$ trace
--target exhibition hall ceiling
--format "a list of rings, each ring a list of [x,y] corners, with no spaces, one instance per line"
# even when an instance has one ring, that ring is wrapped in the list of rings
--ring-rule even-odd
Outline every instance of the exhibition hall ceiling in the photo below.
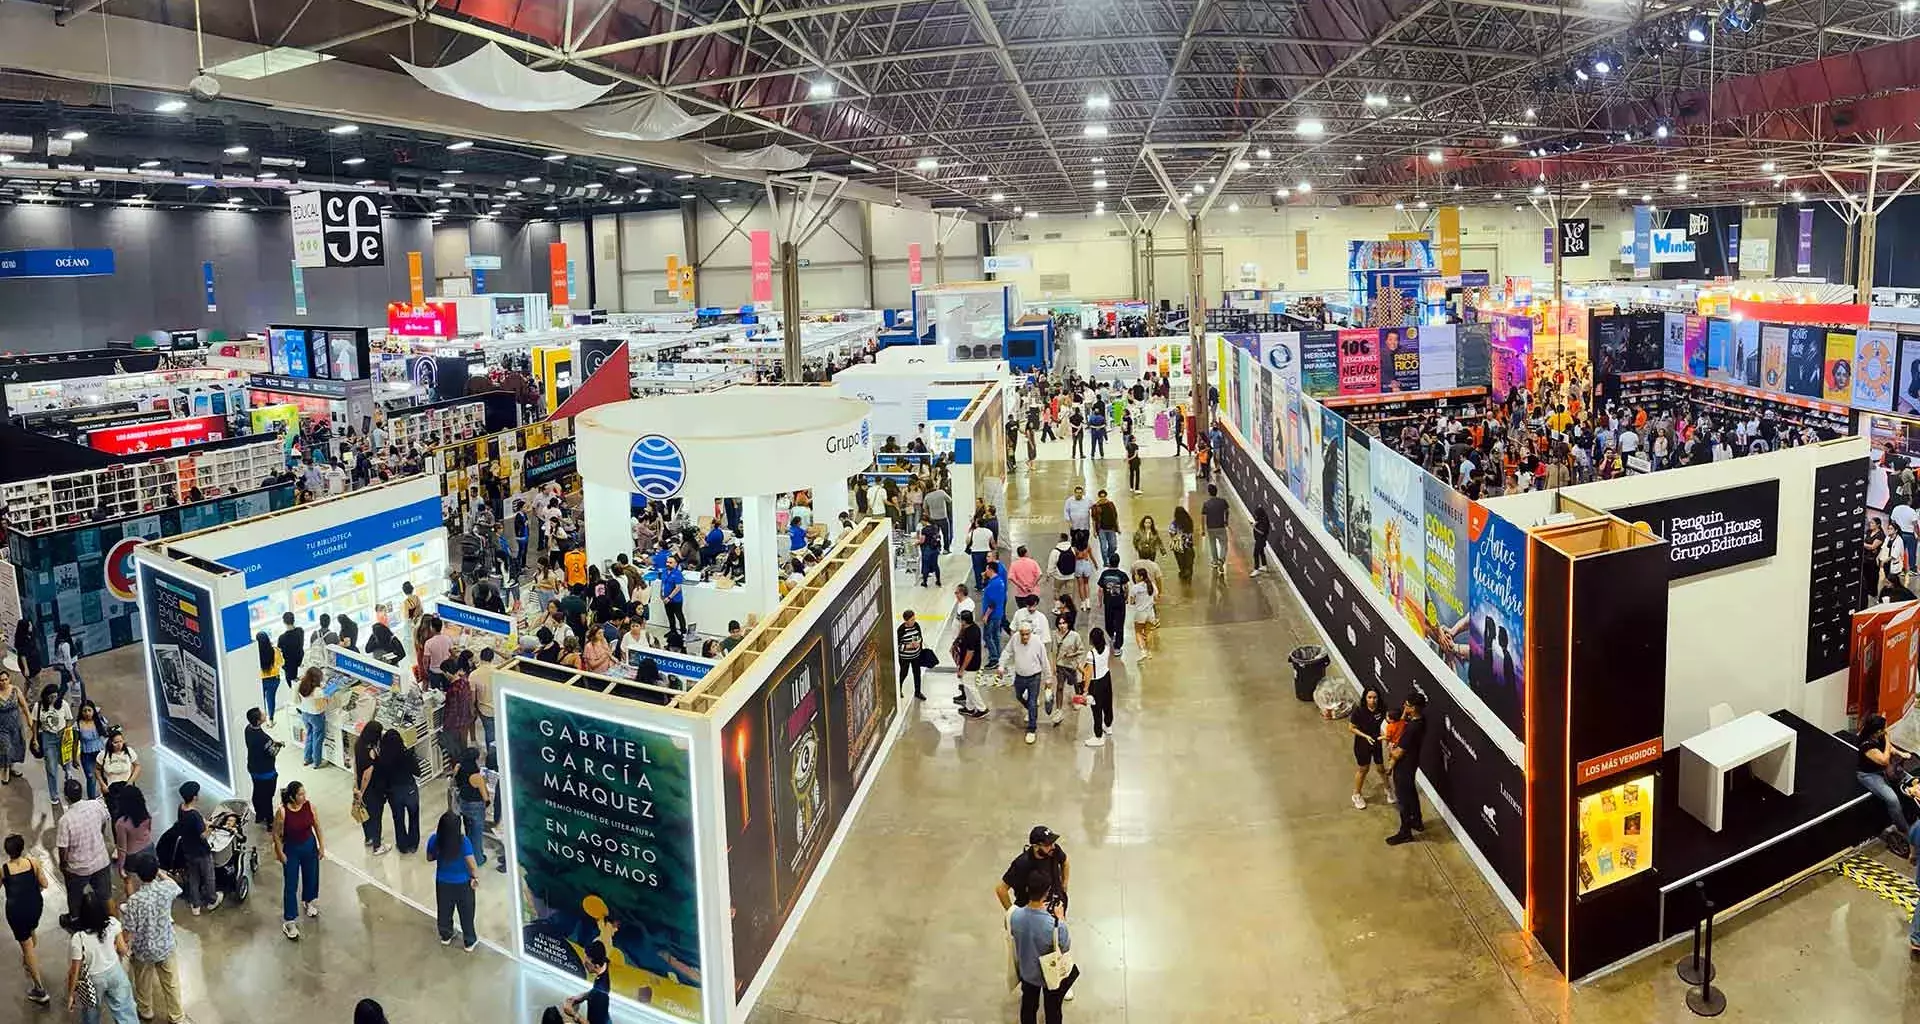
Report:
[[[222,52],[273,50],[294,62],[335,61],[391,75],[396,107],[426,93],[394,61],[441,67],[494,43],[524,63],[611,87],[586,113],[664,96],[688,114],[718,117],[677,140],[710,154],[784,147],[805,165],[920,205],[961,208],[993,217],[1164,209],[1168,187],[1196,198],[1221,185],[1219,204],[1301,205],[1538,202],[1548,196],[1687,205],[1832,197],[1842,188],[1897,187],[1920,162],[1920,48],[1915,0],[1713,0],[1709,3],[1495,0],[336,0],[300,3],[257,0],[58,0],[40,7],[67,32],[99,32],[101,19],[125,19],[165,33],[199,29]],[[533,217],[606,204],[677,203],[682,195],[751,196],[760,173],[719,171],[685,179],[686,165],[647,168],[583,144],[553,163],[540,148],[502,139],[364,124],[354,134],[330,134],[328,121],[244,102],[192,103],[172,114],[155,111],[171,94],[108,98],[93,94],[108,76],[89,73],[90,89],[43,74],[0,79],[1,111],[35,131],[61,131],[76,118],[93,137],[135,149],[158,142],[185,151],[276,147],[303,161],[298,171],[340,182],[372,179],[417,206]],[[487,185],[415,197],[421,179],[461,169]]]

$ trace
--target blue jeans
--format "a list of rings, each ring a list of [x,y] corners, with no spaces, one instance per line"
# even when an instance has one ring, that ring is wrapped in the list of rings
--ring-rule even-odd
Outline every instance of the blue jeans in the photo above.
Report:
[[[982,631],[986,652],[983,666],[997,666],[1001,657],[1004,634],[1004,617],[998,614],[991,614],[986,618]]]
[[[288,845],[285,850],[287,860],[284,866],[283,920],[290,922],[299,919],[300,902],[311,902],[317,899],[319,888],[319,871],[320,861],[317,841],[310,837],[302,842]]]
[[[301,712],[306,734],[303,745],[303,765],[317,765],[322,762],[324,755],[324,747],[326,728],[326,715],[322,713],[317,714]]]
[[[276,697],[281,682],[277,674],[272,676],[263,676],[261,680],[264,703],[263,707],[270,721],[276,714]]]
[[[1886,806],[1891,822],[1902,836],[1909,831],[1910,824],[1906,817],[1898,795],[1884,775],[1878,773],[1856,772],[1856,777],[1863,787],[1878,798]]]
[[[100,751],[93,751],[81,753],[81,768],[84,779],[87,800],[98,797],[98,785],[95,770]]]
[[[987,562],[987,552],[981,551],[969,552],[972,565],[972,586],[977,592],[982,586],[982,578]]]
[[[40,738],[43,764],[51,800],[56,803],[63,799],[62,786],[64,771],[60,760],[61,750],[61,733],[41,731]]]
[[[1118,544],[1120,535],[1117,531],[1103,529],[1098,532],[1099,541],[1102,552],[1103,566],[1117,558],[1119,550]]]
[[[935,549],[922,547],[921,551],[920,568],[920,584],[924,586],[929,575],[937,585],[942,583],[938,561],[939,551]]]
[[[484,845],[484,834],[487,805],[484,801],[461,800],[459,804],[459,812],[464,822],[466,835],[475,850],[475,865],[484,865],[486,861]]]
[[[110,1014],[115,1024],[122,1021],[132,1022],[137,1020],[132,985],[122,964],[116,961],[107,971],[90,976],[96,991],[96,1006],[81,1009],[80,1018],[83,1024],[100,1024],[103,1010]]]
[[[1027,732],[1034,732],[1037,727],[1037,699],[1042,677],[1036,673],[1035,675],[1016,675],[1014,679],[1014,690],[1016,697],[1026,709],[1027,720],[1026,725]]]

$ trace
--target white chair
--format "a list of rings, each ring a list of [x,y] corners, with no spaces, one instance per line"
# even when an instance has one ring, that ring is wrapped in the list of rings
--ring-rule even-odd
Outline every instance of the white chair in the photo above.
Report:
[[[1717,728],[1733,720],[1736,716],[1730,704],[1726,703],[1719,703],[1708,708],[1709,729]]]

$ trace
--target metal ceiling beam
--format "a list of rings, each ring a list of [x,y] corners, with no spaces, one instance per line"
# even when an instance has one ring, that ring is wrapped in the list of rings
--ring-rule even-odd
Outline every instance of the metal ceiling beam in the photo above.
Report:
[[[745,29],[751,26],[764,26],[793,21],[864,12],[870,10],[910,5],[915,0],[851,0],[842,3],[769,12],[753,17],[729,19],[602,45],[572,53],[572,60],[589,61],[602,57],[672,42]]]
[[[1161,94],[1150,116],[1142,137],[1142,144],[1152,143],[1152,135],[1178,86],[1181,74],[1190,58],[1195,45],[1196,35],[1212,12],[1214,0],[1197,0],[1187,22],[1178,48],[1171,62]]]
[[[1018,104],[1037,129],[1043,146],[1051,156],[1063,179],[1070,176],[1053,142],[1046,122],[1037,109],[1013,61],[985,0],[963,0],[975,15],[976,29],[995,50],[995,56]]]

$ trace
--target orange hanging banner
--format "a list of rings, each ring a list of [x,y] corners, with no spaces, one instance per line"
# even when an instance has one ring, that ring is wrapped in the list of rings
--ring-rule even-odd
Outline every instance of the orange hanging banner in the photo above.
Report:
[[[407,257],[411,305],[416,308],[423,307],[425,300],[422,253],[418,251],[409,251]]]
[[[549,245],[550,301],[553,307],[569,307],[570,297],[568,288],[567,257],[567,245],[563,242],[554,242]]]

